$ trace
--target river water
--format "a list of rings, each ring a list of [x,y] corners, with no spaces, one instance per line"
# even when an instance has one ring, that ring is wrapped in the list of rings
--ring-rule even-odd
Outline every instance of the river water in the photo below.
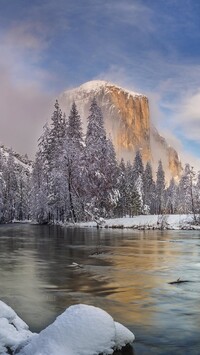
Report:
[[[149,354],[179,354],[200,355],[200,231],[145,231],[123,230],[69,229],[59,227],[18,224],[0,226],[0,298],[14,308],[17,312],[29,325],[32,331],[39,331],[49,324],[68,306],[78,303],[85,303],[101,307],[112,315],[114,319],[126,325],[136,336],[132,352],[137,355]],[[180,278],[191,282],[171,285],[167,283]],[[83,267],[71,267],[73,262],[79,263]]]

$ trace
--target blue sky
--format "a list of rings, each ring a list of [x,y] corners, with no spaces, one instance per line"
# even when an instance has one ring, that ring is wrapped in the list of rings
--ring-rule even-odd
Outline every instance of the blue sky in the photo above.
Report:
[[[200,166],[200,53],[200,0],[53,0],[0,0],[0,47],[1,51],[0,66],[1,81],[0,86],[0,140],[18,151],[31,153],[35,148],[37,138],[52,109],[52,99],[65,89],[77,86],[88,80],[97,79],[109,80],[122,86],[147,94],[150,100],[151,118],[158,128],[181,153],[184,159]]]

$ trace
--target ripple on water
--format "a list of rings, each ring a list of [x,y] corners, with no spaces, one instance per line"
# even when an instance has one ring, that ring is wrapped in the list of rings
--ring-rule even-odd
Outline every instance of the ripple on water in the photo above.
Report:
[[[77,303],[86,303],[101,307],[107,311],[118,321],[129,327],[137,337],[132,349],[127,349],[127,355],[133,353],[137,355],[150,354],[158,355],[188,354],[193,355],[200,354],[200,319],[199,296],[200,292],[199,257],[199,232],[187,231],[150,231],[146,232],[130,230],[102,230],[90,229],[78,230],[41,226],[11,225],[13,226],[0,226],[0,268],[1,296],[3,300],[9,303],[30,326],[33,331],[39,331],[47,325],[68,306]],[[167,283],[179,278],[193,281],[186,284],[173,285]],[[81,264],[83,268],[69,268],[72,263]]]

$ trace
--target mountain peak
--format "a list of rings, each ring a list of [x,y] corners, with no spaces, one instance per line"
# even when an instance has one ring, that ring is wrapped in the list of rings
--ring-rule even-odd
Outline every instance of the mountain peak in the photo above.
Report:
[[[88,93],[97,93],[102,90],[110,91],[112,88],[116,88],[115,89],[123,92],[129,96],[134,96],[145,97],[145,95],[133,91],[122,87],[116,84],[112,83],[108,81],[102,80],[92,80],[85,83],[84,83],[78,87],[70,90],[65,91],[67,94],[68,96],[69,92],[77,92],[77,90],[80,94],[81,92]]]
[[[80,85],[79,89],[82,90],[80,89],[88,91],[101,89],[103,87],[107,87],[105,86],[112,84],[107,81],[103,80],[93,80],[89,81]]]

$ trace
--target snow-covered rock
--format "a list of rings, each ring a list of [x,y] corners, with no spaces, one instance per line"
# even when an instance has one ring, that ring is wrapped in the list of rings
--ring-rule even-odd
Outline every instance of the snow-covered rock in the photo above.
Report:
[[[19,344],[25,343],[33,334],[29,331],[28,325],[20,318],[18,316],[11,307],[10,307],[4,303],[5,302],[0,301],[0,354],[2,355],[11,353],[8,351],[13,351],[13,352],[18,348]]]
[[[74,95],[77,95],[78,98],[81,98],[87,94],[91,94],[91,92],[92,92],[94,96],[98,94],[100,90],[105,89],[108,93],[111,87],[115,87],[119,90],[124,91],[126,94],[138,97],[146,97],[146,96],[140,93],[135,92],[131,90],[123,88],[121,86],[114,84],[111,82],[103,80],[91,80],[81,85],[77,88],[72,89],[64,92],[63,95],[67,95],[71,94],[74,98]]]
[[[120,349],[126,345],[131,343],[134,341],[135,337],[133,333],[121,324],[117,322],[115,322],[115,349]]]
[[[69,307],[66,311],[57,318],[54,323],[49,326],[38,334],[33,334],[28,330],[28,326],[23,322],[11,308],[4,303],[0,301],[0,355],[10,354],[9,349],[13,354],[24,355],[81,355],[112,354],[115,349],[120,349],[127,344],[134,342],[134,335],[126,328],[122,325],[114,321],[108,313],[97,307],[80,304]]]

